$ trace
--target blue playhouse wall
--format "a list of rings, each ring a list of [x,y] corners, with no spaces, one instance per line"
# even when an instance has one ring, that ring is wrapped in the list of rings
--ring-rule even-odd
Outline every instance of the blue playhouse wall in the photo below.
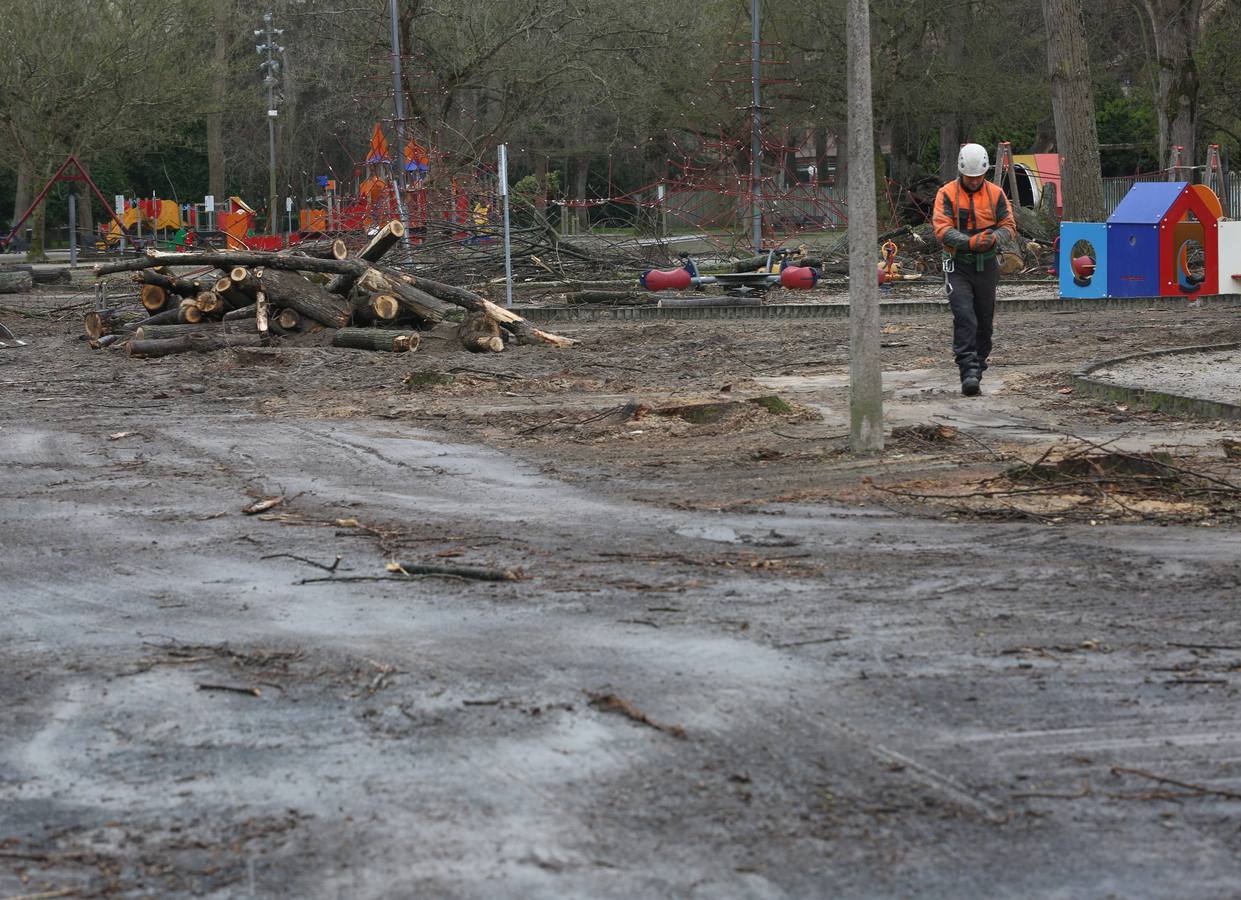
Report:
[[[1061,298],[1104,298],[1108,296],[1108,226],[1104,223],[1061,222],[1060,231],[1059,270],[1059,286]],[[1095,271],[1088,285],[1082,286],[1075,283],[1071,264],[1073,246],[1080,241],[1087,241],[1094,249]]]
[[[1108,223],[1107,240],[1110,276],[1107,282],[1107,297],[1156,297],[1160,295],[1159,254],[1159,226],[1130,223]]]

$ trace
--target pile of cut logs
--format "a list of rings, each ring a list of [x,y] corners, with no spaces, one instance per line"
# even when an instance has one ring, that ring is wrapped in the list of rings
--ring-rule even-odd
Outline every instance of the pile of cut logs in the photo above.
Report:
[[[510,341],[570,346],[573,340],[541,331],[517,315],[468,290],[381,265],[379,260],[405,234],[402,224],[396,220],[382,228],[356,257],[350,257],[342,240],[309,247],[302,245],[293,253],[229,252],[164,253],[152,251],[137,259],[95,266],[96,277],[132,270],[146,317],[132,322],[118,310],[95,310],[87,314],[84,329],[93,346],[107,346],[125,341],[131,357],[156,357],[192,351],[205,352],[229,347],[265,345],[307,330],[334,329],[333,346],[399,352],[417,349],[421,332],[441,324],[454,306],[466,309],[466,317],[456,334],[465,349],[475,352],[501,352]],[[208,274],[195,278],[174,275],[169,267],[205,266]]]

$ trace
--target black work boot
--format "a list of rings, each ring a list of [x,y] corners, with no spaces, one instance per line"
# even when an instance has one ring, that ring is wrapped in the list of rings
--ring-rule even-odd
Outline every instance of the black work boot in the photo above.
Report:
[[[962,376],[961,383],[961,390],[963,395],[968,396],[974,396],[979,394],[980,390],[980,375],[979,371],[975,369],[967,370]]]

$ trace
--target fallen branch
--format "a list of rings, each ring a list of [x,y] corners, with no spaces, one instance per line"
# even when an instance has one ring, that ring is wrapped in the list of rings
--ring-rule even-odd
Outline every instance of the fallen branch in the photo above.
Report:
[[[586,691],[592,706],[605,712],[610,712],[623,715],[632,720],[668,734],[679,739],[686,739],[687,735],[683,727],[678,725],[667,725],[654,721],[628,701],[610,693],[597,693]]]

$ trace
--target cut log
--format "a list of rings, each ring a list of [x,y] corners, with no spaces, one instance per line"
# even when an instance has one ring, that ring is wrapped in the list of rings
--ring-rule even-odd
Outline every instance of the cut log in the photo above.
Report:
[[[289,308],[312,320],[338,329],[348,324],[352,310],[347,301],[338,296],[294,273],[265,268],[261,280],[264,293],[270,306]]]
[[[386,321],[394,320],[400,312],[400,304],[397,298],[390,294],[377,294],[370,298],[369,308],[376,319]]]
[[[153,325],[176,324],[181,323],[181,309],[178,307],[172,309],[168,309],[140,320],[122,326],[122,330],[131,332],[144,325]]]
[[[275,317],[273,321],[281,329],[286,332],[291,332],[299,330],[302,323],[301,317],[294,309],[283,309]]]
[[[145,358],[156,358],[179,353],[187,352],[190,348],[189,341],[190,337],[188,333],[172,338],[145,340],[131,340],[128,345],[127,352],[130,357]]]
[[[497,322],[483,313],[470,313],[463,324],[458,328],[457,335],[463,346],[467,351],[478,353],[483,352],[501,352],[504,348],[504,342],[500,334],[500,328]]]
[[[360,259],[373,263],[379,261],[405,234],[405,228],[399,220],[393,220],[380,229],[372,239],[358,255]]]
[[[229,278],[233,285],[234,289],[248,296],[252,299],[260,288],[260,280],[255,273],[243,266],[236,266],[229,271]]]
[[[377,269],[369,269],[357,281],[358,286],[369,292],[390,294],[395,297],[402,309],[431,325],[436,324],[443,320],[449,308],[444,302],[424,291],[407,283],[402,279],[387,274]]]
[[[257,333],[257,323],[252,319],[247,321],[218,324],[212,323],[157,325],[141,325],[134,332],[134,340],[163,339],[180,336],[185,334],[206,332],[210,333],[251,334]]]
[[[148,250],[144,256],[137,259],[96,265],[93,270],[97,276],[146,268],[163,262],[179,265],[208,265],[218,267],[226,265],[263,266],[283,271],[307,271],[363,275],[368,267],[366,261],[352,259],[340,260],[322,260],[298,257],[282,257],[275,254],[250,251],[171,253]],[[522,318],[469,291],[405,273],[381,270],[382,272],[406,285],[412,286],[452,304],[471,310],[484,309],[509,330],[542,342],[561,347],[572,346],[576,341],[533,328]]]
[[[214,317],[221,317],[225,311],[225,302],[223,298],[213,290],[209,290],[198,294],[193,302],[197,307],[205,316]]]
[[[252,302],[246,306],[226,312],[221,319],[226,322],[231,322],[241,320],[254,319],[256,312],[256,303]]]
[[[189,335],[190,349],[199,352],[212,352],[218,350],[239,347],[254,347],[263,345],[263,340],[259,334],[227,334],[207,332],[196,332]]]
[[[143,283],[140,288],[140,303],[150,313],[154,314],[168,307],[169,303],[169,292],[164,288],[158,285],[150,283]]]
[[[394,321],[399,314],[401,307],[396,297],[390,294],[373,294],[360,287],[354,287],[349,296],[350,304],[353,311],[353,318],[355,323],[369,323],[374,322],[381,323]]]
[[[389,249],[399,241],[405,234],[405,229],[401,221],[393,220],[383,227],[359,253],[358,259],[373,263],[379,261]],[[340,275],[328,282],[327,289],[332,292],[346,296],[358,279],[347,275]]]
[[[260,251],[182,252],[169,252],[148,250],[142,257],[94,265],[94,274],[98,276],[148,268],[164,264],[183,266],[205,265],[220,268],[228,266],[265,267],[287,271],[321,272],[334,274],[345,273],[360,273],[366,270],[366,263],[359,260],[349,259],[342,260],[284,256]]]
[[[58,283],[69,283],[71,279],[70,269],[66,267],[36,269],[32,264],[8,264],[0,267],[1,273],[29,272],[34,284]]]
[[[389,329],[365,328],[342,328],[333,335],[332,345],[338,347],[391,352],[408,352],[418,348],[421,336],[415,331],[400,331]]]
[[[183,297],[194,297],[202,290],[202,286],[196,281],[171,275],[154,269],[146,269],[135,274],[134,280],[138,282],[159,287],[167,292]]]
[[[0,270],[0,293],[21,293],[33,290],[34,279],[31,272],[21,271]]]
[[[182,301],[178,311],[179,315],[177,321],[181,323],[197,323],[203,321],[203,313],[200,307],[197,305],[195,300],[186,299]]]
[[[116,311],[108,309],[88,312],[84,318],[84,329],[86,336],[92,340],[97,340],[104,336],[112,334],[120,328],[122,323]]]
[[[150,340],[131,340],[128,346],[128,352],[131,357],[153,358],[191,351],[198,352],[211,352],[232,347],[261,346],[261,338],[258,334],[237,335],[213,334],[199,331],[183,334],[175,337]]]
[[[253,298],[236,287],[230,276],[226,276],[217,280],[213,287],[213,291],[222,298],[228,310],[242,308],[253,303]]]
[[[31,272],[34,283],[38,284],[61,283],[70,283],[72,279],[71,272],[68,267],[60,267],[62,268],[35,270]]]

